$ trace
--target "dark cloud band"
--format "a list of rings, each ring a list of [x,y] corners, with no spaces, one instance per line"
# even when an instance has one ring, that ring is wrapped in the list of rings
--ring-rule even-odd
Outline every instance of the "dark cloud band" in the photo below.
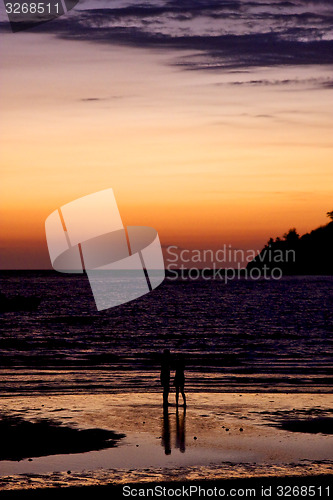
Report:
[[[37,27],[34,31],[55,33],[62,38],[100,43],[109,43],[140,47],[189,51],[189,55],[178,58],[175,64],[187,70],[206,70],[239,69],[249,67],[269,67],[281,65],[313,65],[333,63],[333,8],[331,2],[324,0],[314,2],[306,0],[280,1],[242,0],[211,1],[203,0],[184,0],[180,2],[173,0],[152,0],[141,4],[136,2],[96,1],[78,3],[79,8],[47,25]]]

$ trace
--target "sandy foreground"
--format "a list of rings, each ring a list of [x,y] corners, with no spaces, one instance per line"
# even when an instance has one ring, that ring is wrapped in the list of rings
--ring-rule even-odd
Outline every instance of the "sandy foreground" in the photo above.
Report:
[[[332,473],[333,453],[332,423],[333,419],[332,396],[327,394],[227,393],[189,393],[186,412],[181,406],[177,411],[174,403],[164,412],[161,403],[161,395],[152,393],[129,393],[121,394],[33,396],[1,398],[0,414],[8,418],[18,417],[28,422],[43,422],[43,447],[39,442],[39,426],[35,429],[37,433],[29,449],[32,453],[24,453],[24,435],[19,443],[15,442],[16,456],[10,456],[11,450],[10,441],[4,453],[5,460],[0,461],[0,490],[13,490],[78,486],[140,484],[165,481],[191,481],[293,476],[313,477]],[[89,443],[88,451],[82,451],[86,434],[82,433],[78,450],[69,445],[72,434],[56,437],[57,447],[52,451],[51,439],[47,439],[50,422],[75,430],[100,429],[116,432],[116,437],[104,445]],[[174,394],[170,394],[170,402],[174,402]]]

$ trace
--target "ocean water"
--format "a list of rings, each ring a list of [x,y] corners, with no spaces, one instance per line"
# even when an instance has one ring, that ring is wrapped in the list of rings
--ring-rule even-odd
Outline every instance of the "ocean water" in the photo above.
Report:
[[[159,377],[160,355],[164,348],[169,348],[173,354],[184,353],[186,360],[186,391],[247,392],[331,392],[333,349],[332,341],[333,309],[333,277],[286,277],[278,281],[255,281],[240,279],[225,283],[219,280],[167,281],[151,293],[134,301],[112,309],[97,312],[87,278],[79,275],[67,275],[45,271],[2,271],[1,276],[1,291],[9,297],[17,294],[40,297],[42,302],[36,311],[6,312],[1,314],[0,361],[0,390],[3,395],[41,394],[116,393],[134,391],[160,392]]]

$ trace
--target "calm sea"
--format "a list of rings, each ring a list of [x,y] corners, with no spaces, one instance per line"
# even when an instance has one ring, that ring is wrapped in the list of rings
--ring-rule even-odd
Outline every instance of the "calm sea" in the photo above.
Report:
[[[330,392],[332,388],[332,361],[333,277],[286,277],[279,281],[251,281],[242,279],[230,282],[197,280],[193,281],[165,281],[160,287],[144,297],[110,310],[97,312],[87,279],[78,275],[64,275],[53,272],[16,272],[1,273],[1,289],[8,297],[17,294],[40,297],[42,301],[37,311],[23,312],[6,312],[1,315],[0,360],[0,390],[3,395],[45,393],[83,393],[137,391],[159,391],[159,373],[160,353],[167,347],[174,353],[184,353],[186,358],[186,383],[188,391],[271,391]]]

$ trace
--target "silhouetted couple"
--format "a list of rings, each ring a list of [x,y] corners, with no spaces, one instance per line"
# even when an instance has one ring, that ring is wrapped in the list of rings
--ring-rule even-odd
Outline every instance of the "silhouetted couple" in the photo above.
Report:
[[[163,406],[168,406],[168,398],[170,390],[170,379],[171,357],[170,351],[168,349],[164,349],[161,365],[161,373],[160,378],[163,389]],[[186,407],[186,398],[184,390],[185,378],[184,374],[185,364],[183,355],[178,355],[175,360],[175,374],[173,384],[175,388],[176,392],[176,404],[178,407],[179,397],[179,393],[181,393],[183,399],[184,407]]]

